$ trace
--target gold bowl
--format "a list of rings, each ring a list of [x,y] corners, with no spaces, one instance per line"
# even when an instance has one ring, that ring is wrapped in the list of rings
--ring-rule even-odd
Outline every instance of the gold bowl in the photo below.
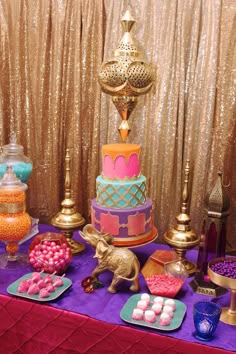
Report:
[[[236,325],[236,279],[231,277],[225,276],[213,271],[212,266],[216,265],[217,263],[230,262],[236,262],[236,257],[218,257],[220,258],[216,258],[209,262],[208,267],[208,274],[211,281],[217,285],[230,290],[231,294],[230,306],[228,307],[222,308],[222,311],[220,319],[222,322],[233,325]]]

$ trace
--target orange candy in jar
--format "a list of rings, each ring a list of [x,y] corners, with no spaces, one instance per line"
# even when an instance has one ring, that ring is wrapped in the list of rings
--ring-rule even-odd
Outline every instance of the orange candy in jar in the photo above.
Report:
[[[31,218],[25,210],[25,198],[26,200],[25,190],[27,189],[27,185],[23,183],[17,178],[10,165],[7,165],[6,171],[3,177],[0,181],[0,241],[6,242],[6,250],[9,256],[14,256],[18,249],[18,242],[26,236],[30,230],[31,226]]]

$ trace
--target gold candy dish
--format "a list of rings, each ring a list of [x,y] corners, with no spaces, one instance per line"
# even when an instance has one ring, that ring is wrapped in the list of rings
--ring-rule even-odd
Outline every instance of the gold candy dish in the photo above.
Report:
[[[221,314],[220,321],[232,325],[236,325],[236,275],[232,273],[234,268],[235,273],[236,265],[236,257],[220,257],[216,258],[209,262],[208,267],[208,274],[211,281],[217,285],[221,286],[221,287],[229,289],[231,293],[230,307],[222,308],[222,312]],[[220,275],[222,267],[226,270],[221,273],[226,275]]]

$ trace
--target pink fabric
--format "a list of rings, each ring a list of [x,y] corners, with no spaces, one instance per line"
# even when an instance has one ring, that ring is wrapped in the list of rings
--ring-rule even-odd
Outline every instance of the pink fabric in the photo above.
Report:
[[[173,338],[150,333],[119,325],[111,324],[93,319],[83,315],[57,309],[47,305],[39,304],[17,298],[13,298],[4,295],[0,295],[0,312],[1,316],[0,327],[0,352],[6,354],[14,353],[17,354],[47,354],[51,353],[58,354],[88,353],[89,354],[122,353],[137,354],[141,353],[178,354],[228,354],[234,352],[226,351],[213,347],[183,341]]]
[[[127,177],[129,178],[138,177],[140,173],[140,167],[139,158],[137,154],[132,154],[127,162],[125,156],[117,156],[113,162],[113,160],[110,156],[106,155],[103,160],[103,164],[102,171],[104,176],[109,178],[124,179]]]

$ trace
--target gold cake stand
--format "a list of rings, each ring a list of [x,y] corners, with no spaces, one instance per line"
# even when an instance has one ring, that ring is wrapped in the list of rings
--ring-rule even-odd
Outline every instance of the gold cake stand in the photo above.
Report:
[[[222,308],[222,312],[221,314],[220,321],[232,325],[236,325],[236,279],[235,279],[220,275],[212,270],[211,267],[214,264],[222,262],[226,260],[228,261],[232,261],[236,262],[236,257],[219,257],[209,262],[208,267],[208,275],[212,282],[224,288],[230,289],[231,293],[230,307],[226,307]]]

